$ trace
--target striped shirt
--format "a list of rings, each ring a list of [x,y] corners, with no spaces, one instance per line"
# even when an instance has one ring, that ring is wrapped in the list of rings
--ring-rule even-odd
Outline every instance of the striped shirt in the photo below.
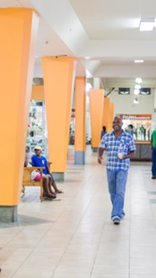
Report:
[[[128,158],[121,160],[117,158],[118,152],[123,153],[124,156],[130,153],[130,151],[132,151],[136,150],[136,148],[132,136],[123,130],[122,129],[122,133],[117,139],[115,136],[113,131],[104,135],[101,140],[100,147],[106,150],[107,156],[107,161],[106,168],[112,170],[120,170],[120,169],[124,170],[128,170],[130,165],[130,159]]]

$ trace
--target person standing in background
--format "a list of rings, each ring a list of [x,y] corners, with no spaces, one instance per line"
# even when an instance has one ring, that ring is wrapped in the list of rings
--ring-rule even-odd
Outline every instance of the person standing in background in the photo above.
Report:
[[[152,157],[152,165],[151,169],[152,173],[152,179],[156,179],[156,129],[152,132],[151,137],[151,141]]]
[[[106,128],[106,126],[104,126],[102,127],[101,136],[101,140],[103,136],[107,133]]]

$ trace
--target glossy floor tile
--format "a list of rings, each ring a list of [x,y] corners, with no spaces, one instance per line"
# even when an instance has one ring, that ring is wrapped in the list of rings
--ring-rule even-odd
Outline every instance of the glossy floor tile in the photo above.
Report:
[[[59,195],[56,201],[45,201],[41,203],[39,197],[39,188],[26,187],[26,193],[18,207],[18,223],[10,224],[0,223],[0,266],[2,269],[1,278],[27,278],[31,277],[36,278],[156,278],[156,180],[151,180],[151,163],[132,162],[130,167],[127,185],[125,203],[125,209],[126,215],[119,226],[114,226],[110,219],[111,205],[107,188],[107,184],[105,168],[105,156],[103,165],[97,165],[96,153],[92,153],[90,146],[87,146],[86,155],[86,165],[74,165],[74,151],[73,146],[70,146],[68,152],[68,164],[64,182],[58,183],[58,187],[65,192]]]

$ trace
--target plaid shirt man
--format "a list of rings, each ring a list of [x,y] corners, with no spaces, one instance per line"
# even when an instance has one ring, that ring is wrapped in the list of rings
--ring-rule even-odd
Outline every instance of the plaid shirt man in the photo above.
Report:
[[[124,156],[128,154],[131,151],[137,150],[136,149],[134,142],[134,141],[131,135],[122,130],[122,133],[117,139],[114,135],[114,131],[111,132],[104,135],[101,140],[100,147],[106,150],[107,154],[107,161],[106,168],[112,170],[128,170],[130,165],[130,160],[131,159],[127,158],[123,160],[118,159],[118,157],[117,156],[119,152],[122,152]]]

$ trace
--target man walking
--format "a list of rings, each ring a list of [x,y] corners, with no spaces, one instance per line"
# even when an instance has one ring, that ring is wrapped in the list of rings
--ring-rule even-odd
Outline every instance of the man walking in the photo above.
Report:
[[[131,135],[125,132],[122,128],[123,123],[121,117],[115,117],[112,124],[113,130],[111,133],[107,133],[102,139],[98,151],[98,163],[102,164],[102,157],[104,150],[106,150],[107,156],[107,165],[106,163],[107,175],[108,187],[112,204],[111,218],[114,224],[120,224],[120,220],[125,216],[124,209],[124,201],[125,193],[128,171],[130,164],[130,160],[135,154],[136,147],[135,146],[134,141]]]

